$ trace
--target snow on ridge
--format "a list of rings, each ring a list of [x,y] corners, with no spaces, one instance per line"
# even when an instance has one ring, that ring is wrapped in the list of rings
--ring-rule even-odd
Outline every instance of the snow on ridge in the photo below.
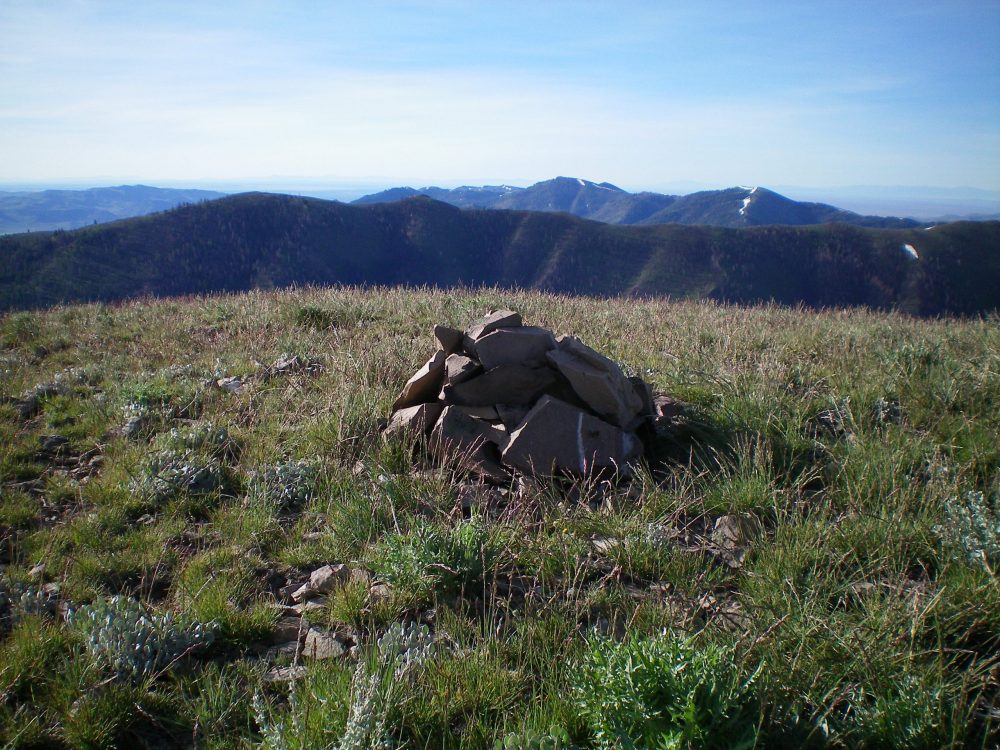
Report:
[[[758,186],[738,186],[740,189],[748,191],[747,196],[742,199],[742,206],[739,210],[739,216],[746,216],[746,211],[751,201],[751,196],[758,190]]]
[[[917,251],[913,245],[906,243],[908,244],[903,244],[901,249],[906,253],[913,259],[918,259],[919,257]]]
[[[583,179],[577,178],[577,182],[578,182],[580,186],[586,186],[586,183]]]

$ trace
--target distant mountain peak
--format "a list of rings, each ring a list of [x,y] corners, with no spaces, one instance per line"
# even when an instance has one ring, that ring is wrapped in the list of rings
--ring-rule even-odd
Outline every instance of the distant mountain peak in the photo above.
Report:
[[[761,186],[742,185],[716,190],[701,191],[682,196],[673,196],[650,192],[630,193],[608,182],[595,182],[577,177],[560,176],[523,188],[504,186],[465,186],[451,190],[439,188],[425,188],[418,192],[462,208],[489,208],[571,213],[580,217],[612,224],[665,224],[672,223],[734,227],[765,225],[810,225],[830,223],[843,223],[861,226],[902,228],[919,226],[918,222],[890,217],[863,216],[825,204],[797,202]],[[358,199],[355,203],[373,203],[397,200],[413,193],[403,193],[410,188],[394,188]]]

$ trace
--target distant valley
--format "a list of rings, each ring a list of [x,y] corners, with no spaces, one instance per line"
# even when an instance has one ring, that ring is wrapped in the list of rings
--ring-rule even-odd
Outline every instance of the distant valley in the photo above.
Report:
[[[467,186],[451,189],[432,187],[419,188],[400,187],[365,196],[353,202],[360,205],[387,202],[422,195],[463,208],[489,208],[571,213],[580,217],[608,223],[636,225],[667,224],[708,225],[734,228],[780,224],[787,225],[805,225],[839,223],[868,227],[905,228],[920,226],[920,222],[910,219],[893,217],[865,216],[822,203],[798,202],[762,187],[742,186],[719,190],[702,191],[680,196],[650,192],[630,193],[608,182],[597,183],[578,178],[559,177],[524,188],[509,186]]]
[[[975,315],[995,311],[1000,303],[1000,222],[960,222],[929,228],[884,229],[835,224],[735,228],[673,224],[630,226],[586,220],[567,213],[469,208],[465,210],[424,197],[363,205],[260,193],[248,193],[184,206],[147,216],[62,232],[0,236],[0,311],[75,302],[123,300],[147,295],[171,296],[314,284],[434,286],[483,285],[598,296],[701,298],[747,304],[764,302],[821,307],[863,306],[922,315]]]
[[[82,190],[57,190],[0,192],[0,234],[6,234],[57,229],[70,229],[166,210],[184,203],[191,203],[223,197],[224,193],[204,190],[163,188],[140,185],[123,185]]]

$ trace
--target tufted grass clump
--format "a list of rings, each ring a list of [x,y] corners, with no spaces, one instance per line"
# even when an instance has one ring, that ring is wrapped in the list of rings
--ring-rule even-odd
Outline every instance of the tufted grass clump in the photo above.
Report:
[[[153,679],[192,652],[210,645],[214,640],[217,628],[215,623],[196,623],[186,626],[176,620],[173,613],[155,614],[135,600],[124,596],[114,596],[109,599],[96,602],[71,612],[68,617],[68,622],[83,633],[85,646],[92,656],[120,680],[138,683]]]

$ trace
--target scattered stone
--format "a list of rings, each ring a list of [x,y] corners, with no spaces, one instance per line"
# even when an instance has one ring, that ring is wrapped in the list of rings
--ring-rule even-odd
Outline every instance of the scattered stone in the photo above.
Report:
[[[382,583],[376,583],[370,587],[368,594],[368,601],[369,605],[376,604],[389,598],[392,596],[392,589],[388,584]]]
[[[287,683],[299,680],[305,678],[307,674],[306,666],[300,665],[293,666],[277,667],[273,668],[264,674],[264,681],[270,683]]]
[[[666,395],[657,395],[653,400],[653,408],[656,416],[669,419],[673,419],[684,415],[688,408],[688,405],[681,401]]]
[[[722,516],[717,520],[711,536],[712,543],[717,546],[720,552],[720,556],[730,567],[737,567],[741,565],[750,547],[763,533],[763,525],[757,517],[748,513],[742,514],[730,514]]]
[[[346,649],[344,645],[335,634],[319,630],[311,627],[305,634],[305,639],[301,653],[305,657],[318,660],[340,657],[345,653]]]
[[[281,587],[278,591],[278,595],[281,601],[286,602],[294,602],[293,596],[295,592],[302,588],[302,584],[297,583],[293,583]]]
[[[328,593],[348,581],[351,573],[350,568],[343,564],[333,565],[327,565],[313,571],[308,582],[304,584],[291,594],[292,600],[298,602],[324,594]]]
[[[140,416],[134,416],[126,420],[128,421],[117,430],[118,434],[126,438],[132,438],[137,437],[143,426],[143,418]]]
[[[237,394],[242,390],[243,384],[240,378],[235,376],[222,378],[215,380],[215,385],[226,392]]]
[[[286,616],[278,620],[271,635],[271,642],[275,644],[283,643],[291,641],[299,641],[302,635],[305,631],[304,620],[299,617]]]
[[[427,402],[434,401],[441,387],[444,375],[447,356],[444,351],[439,350],[434,355],[405,385],[401,394],[393,404],[393,411]]]
[[[65,446],[69,444],[69,439],[60,435],[49,435],[47,436],[40,436],[39,438],[42,450],[48,453],[55,453],[60,451]]]
[[[291,607],[298,616],[303,616],[309,613],[318,613],[325,609],[327,601],[327,597],[319,597],[306,600]]]

